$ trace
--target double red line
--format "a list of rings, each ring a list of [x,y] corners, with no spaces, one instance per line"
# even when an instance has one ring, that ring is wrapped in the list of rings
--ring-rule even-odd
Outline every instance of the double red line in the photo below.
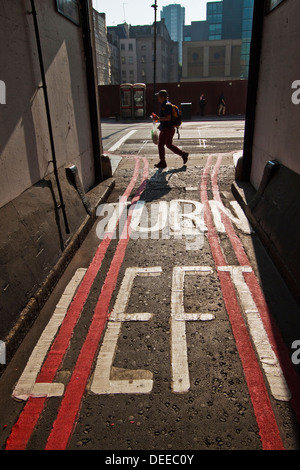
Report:
[[[122,264],[129,239],[129,227],[132,215],[132,209],[130,209],[121,238],[118,243],[115,254],[112,261],[95,308],[91,324],[84,343],[79,355],[71,378],[67,386],[59,408],[57,416],[47,442],[46,449],[61,450],[66,449],[74,427],[93,362],[106,322],[109,312],[110,301],[117,282],[118,275]],[[113,236],[113,232],[107,234],[101,242],[69,308],[59,331],[53,343],[37,379],[39,383],[51,383],[62,364],[68,348],[76,324],[84,307],[94,280],[101,267],[105,254]],[[6,443],[6,450],[25,450],[47,401],[47,397],[29,397],[25,406]],[[132,201],[132,207],[138,201],[146,186],[149,170],[148,161],[135,155],[135,166],[132,178],[122,197],[123,201],[129,197],[138,179],[141,159],[143,160],[144,168],[141,183]]]
[[[272,450],[283,450],[284,448],[263,375],[250,339],[247,328],[244,322],[234,286],[229,272],[217,270],[223,294],[225,305],[229,316],[249,391],[260,434],[263,449]],[[245,271],[244,276],[254,301],[257,306],[271,345],[277,356],[292,395],[291,402],[298,420],[300,423],[300,389],[299,378],[291,362],[288,350],[276,325],[273,320],[269,311],[262,290],[252,269],[250,273]],[[209,157],[202,177],[200,191],[201,199],[204,205],[205,220],[208,230],[208,239],[216,266],[228,266],[220,244],[217,232],[214,225],[207,194],[207,188],[212,158]],[[241,266],[252,266],[234,229],[230,219],[222,212],[222,221],[237,258]],[[214,199],[222,203],[218,186],[218,173],[222,159],[220,155],[211,174],[211,183]]]
[[[129,228],[131,217],[130,211],[121,237],[102,288],[86,338],[77,360],[72,376],[68,384],[46,445],[46,449],[61,450],[66,449],[74,428],[94,358],[108,317],[111,298],[116,285],[119,272],[123,262],[129,238]],[[259,429],[263,449],[275,450],[284,449],[262,372],[252,345],[241,311],[234,286],[229,272],[217,270],[226,307],[232,327]],[[50,383],[54,381],[57,372],[61,366],[69,345],[73,331],[83,309],[93,283],[100,268],[113,234],[111,233],[102,240],[78,290],[50,350],[36,382]],[[300,415],[299,404],[299,380],[291,364],[290,357],[279,332],[272,321],[259,285],[253,272],[244,274],[253,299],[258,307],[274,350],[277,354],[293,397],[291,402],[299,420]],[[25,449],[47,401],[46,397],[38,398],[30,396],[7,442],[6,449]],[[204,205],[205,220],[208,230],[208,238],[216,268],[227,265],[213,221],[207,194],[208,179],[210,174],[211,158],[209,158],[201,180],[201,199]],[[226,231],[240,264],[251,266],[241,243],[235,232],[229,219],[222,214]],[[146,186],[148,175],[148,161],[143,157],[144,167],[142,181],[132,201],[132,206],[138,201]],[[122,198],[128,198],[136,183],[139,174],[141,158],[135,157],[135,167],[132,179]],[[215,200],[221,200],[219,193],[217,180],[221,158],[219,158],[212,174],[212,188]]]

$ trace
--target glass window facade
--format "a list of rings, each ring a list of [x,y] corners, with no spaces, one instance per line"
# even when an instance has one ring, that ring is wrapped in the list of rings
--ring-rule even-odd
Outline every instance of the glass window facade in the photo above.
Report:
[[[164,19],[167,29],[172,40],[178,42],[178,47],[179,63],[182,64],[182,52],[183,30],[185,22],[185,8],[178,4],[172,4],[167,6],[163,7],[161,14],[161,19]]]
[[[249,68],[250,50],[252,31],[253,12],[254,4],[254,0],[243,0],[243,7],[242,30],[242,37],[241,60],[241,78],[248,78]]]
[[[223,2],[211,2],[207,3],[207,20],[209,24],[209,28],[208,39],[211,40],[218,40],[222,39],[222,29],[223,7]]]
[[[235,63],[235,76],[239,76],[246,79],[248,78],[251,41],[252,33],[252,24],[253,18],[254,0],[222,0],[220,1],[209,1],[207,4],[206,21],[199,21],[191,22],[191,26],[184,26],[184,41],[235,40],[233,39],[242,40],[242,44],[236,52]],[[236,73],[239,66],[240,72]]]
[[[210,24],[209,27],[209,40],[218,40],[222,39],[222,24]]]

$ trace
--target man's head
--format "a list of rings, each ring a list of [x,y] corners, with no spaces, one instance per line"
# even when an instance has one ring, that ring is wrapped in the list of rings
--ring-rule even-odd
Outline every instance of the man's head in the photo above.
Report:
[[[161,90],[155,95],[158,97],[158,101],[159,103],[163,103],[164,101],[168,99],[168,94],[166,90]]]

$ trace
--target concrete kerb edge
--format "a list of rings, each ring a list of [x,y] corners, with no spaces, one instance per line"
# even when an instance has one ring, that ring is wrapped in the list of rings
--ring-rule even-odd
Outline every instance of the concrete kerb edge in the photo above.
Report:
[[[277,268],[279,272],[296,301],[300,304],[300,291],[299,284],[291,272],[285,261],[278,253],[278,249],[264,231],[260,225],[259,221],[255,217],[249,204],[257,192],[249,182],[235,181],[232,183],[231,190],[233,195],[241,207],[253,228],[263,245],[266,251]],[[248,200],[247,202],[246,192],[248,195]]]
[[[96,213],[98,205],[104,203],[111,193],[115,185],[115,180],[112,178],[99,184],[105,187],[97,202],[93,206],[91,215],[87,215],[85,219],[75,233],[56,264],[52,269],[43,283],[36,293],[30,298],[25,307],[20,314],[18,319],[8,334],[4,341],[6,346],[6,365],[8,364],[39,314],[62,275],[89,232],[96,219]],[[4,372],[5,368],[0,367],[0,375]]]

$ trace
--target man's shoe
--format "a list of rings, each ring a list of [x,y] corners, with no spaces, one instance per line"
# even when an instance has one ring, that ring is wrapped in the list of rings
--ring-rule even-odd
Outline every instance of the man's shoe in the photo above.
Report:
[[[163,169],[167,167],[167,164],[163,162],[160,161],[160,162],[154,165],[156,168],[161,168]]]
[[[182,158],[183,160],[183,162],[185,165],[188,160],[188,156],[190,155],[186,152],[183,152]]]

